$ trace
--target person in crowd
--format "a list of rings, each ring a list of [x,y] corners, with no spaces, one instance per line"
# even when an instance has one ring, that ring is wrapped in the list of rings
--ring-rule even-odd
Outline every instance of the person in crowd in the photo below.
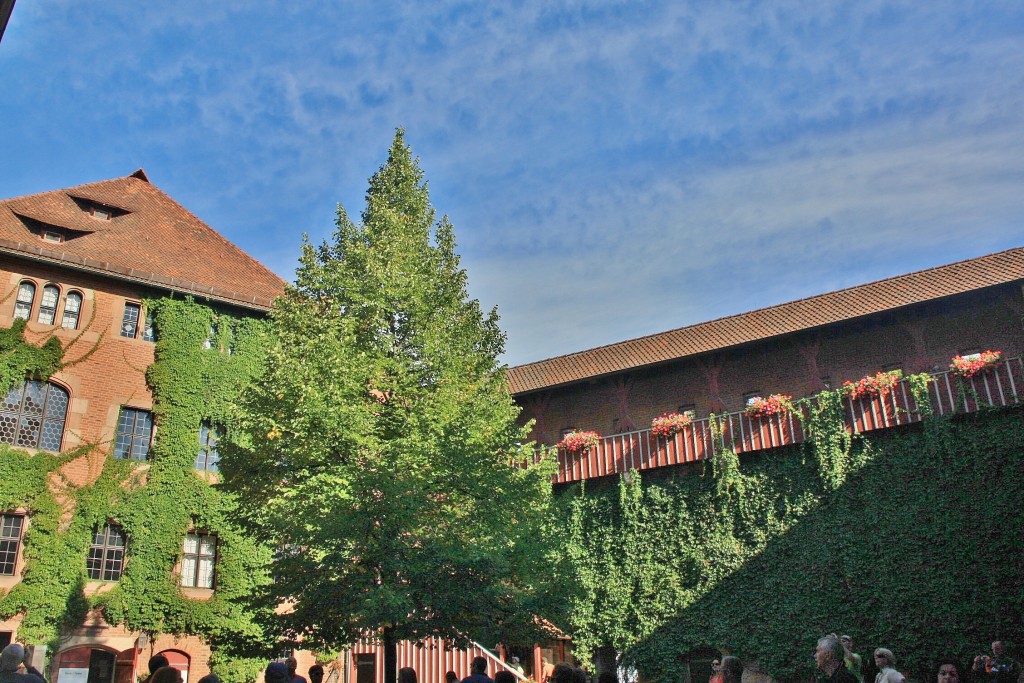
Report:
[[[743,665],[740,658],[732,656],[724,656],[721,661],[722,683],[741,683],[743,671]]]
[[[300,675],[297,674],[297,668],[298,664],[296,658],[290,655],[285,661],[290,677],[290,683],[307,683],[306,679]]]
[[[722,683],[723,676],[721,669],[721,664],[720,660],[716,658],[711,661],[712,674],[709,678],[708,683]]]
[[[569,663],[562,662],[554,666],[551,676],[552,683],[575,683],[575,674],[573,668]]]
[[[510,660],[510,668],[514,670],[521,675],[525,675],[524,670],[520,662],[520,658],[516,656],[512,656]]]
[[[600,672],[597,679],[597,683],[619,683],[617,673],[609,670],[605,670]]]
[[[817,647],[814,655],[817,666],[828,678],[829,683],[857,683],[856,679],[844,665],[845,649],[840,638],[834,634],[830,634],[818,640]]]
[[[847,635],[841,635],[840,639],[844,646],[845,654],[844,662],[846,667],[857,679],[859,683],[863,683],[863,674],[861,669],[862,665],[862,656],[853,652],[854,642],[851,636]]]
[[[936,679],[936,683],[960,683],[960,667],[954,658],[942,658],[937,662]]]
[[[542,660],[541,683],[549,683],[553,675],[554,667],[547,656],[542,656]]]
[[[148,661],[147,666],[150,675],[142,682],[144,683],[151,683],[153,675],[158,670],[169,665],[169,661],[165,655],[161,654],[153,655]]]
[[[46,683],[42,673],[31,664],[29,654],[21,644],[11,642],[0,653],[0,680],[4,683]],[[25,672],[21,674],[18,670],[23,663],[25,667]]]
[[[896,663],[896,659],[891,650],[884,648],[877,648],[874,652],[874,662],[879,671],[875,679],[875,683],[904,683],[905,679],[904,675],[895,669]]]
[[[398,683],[417,683],[417,675],[414,669],[410,667],[404,667],[399,669],[398,674]]]
[[[1005,653],[1005,642],[998,640],[991,643],[992,656],[980,655],[974,659],[972,668],[977,678],[988,683],[1016,683],[1020,674],[1020,665]]]
[[[175,667],[169,666],[159,668],[156,672],[153,672],[151,679],[152,683],[183,683],[183,680],[181,670]]]
[[[308,673],[310,683],[322,683],[324,676],[324,669],[323,665],[316,663],[309,668],[307,673]]]
[[[581,668],[577,667],[573,667],[573,683],[589,683],[589,675]]]
[[[446,672],[445,677],[445,683],[457,683],[458,677],[455,672],[450,670],[450,671]]]
[[[472,660],[470,669],[471,675],[463,679],[462,683],[493,683],[493,681],[487,674],[487,659],[481,656],[477,656]]]
[[[517,683],[518,679],[511,671],[502,669],[504,670],[497,671],[494,678],[495,683]]]
[[[264,674],[265,683],[291,683],[291,678],[287,665],[283,662],[272,662],[267,667]]]
[[[220,683],[220,680],[218,676],[214,674],[208,674],[199,679],[198,683]]]

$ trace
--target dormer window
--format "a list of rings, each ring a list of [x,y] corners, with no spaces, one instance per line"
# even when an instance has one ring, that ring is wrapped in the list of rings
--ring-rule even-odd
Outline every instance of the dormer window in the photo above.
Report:
[[[41,234],[43,240],[48,242],[57,243],[62,243],[64,240],[63,234],[57,231],[49,230],[44,229]]]
[[[95,218],[103,220],[110,220],[113,214],[112,210],[106,207],[95,205],[90,206],[90,214]]]

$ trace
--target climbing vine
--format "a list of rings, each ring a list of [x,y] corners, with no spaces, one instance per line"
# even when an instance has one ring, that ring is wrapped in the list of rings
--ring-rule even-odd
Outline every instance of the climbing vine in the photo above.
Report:
[[[1008,409],[946,419],[932,416],[922,424],[851,437],[842,423],[842,404],[837,392],[826,392],[804,420],[809,439],[802,445],[744,456],[727,487],[718,478],[685,473],[655,473],[642,482],[635,471],[612,486],[572,486],[560,494],[565,533],[560,541],[574,569],[564,590],[566,627],[573,637],[577,656],[585,660],[601,648],[612,647],[649,680],[678,680],[686,653],[711,647],[742,656],[783,680],[804,680],[813,675],[812,652],[816,638],[833,631],[852,632],[865,649],[885,645],[900,654],[903,672],[923,679],[934,658],[946,652],[961,656],[983,651],[986,638],[1022,639],[1022,604],[1009,596],[1024,594],[1024,577],[1018,551],[1024,546],[1024,514],[1016,497],[1024,483],[1024,410]],[[911,384],[919,410],[930,416],[926,379]]]
[[[94,444],[67,453],[30,455],[14,449],[0,448],[0,478],[11,483],[0,496],[0,509],[25,508],[32,519],[24,538],[25,569],[22,580],[0,600],[0,616],[25,615],[18,635],[32,641],[56,642],[62,628],[79,624],[89,607],[101,609],[107,622],[150,633],[196,634],[206,637],[213,651],[211,665],[224,681],[254,680],[266,647],[258,621],[267,612],[249,601],[268,580],[269,548],[243,533],[235,522],[236,500],[194,470],[200,425],[207,424],[220,435],[222,445],[235,438],[233,407],[235,399],[261,367],[269,332],[264,320],[230,315],[188,299],[165,298],[147,302],[157,334],[154,364],[147,370],[157,428],[147,464],[107,458],[99,478],[79,488],[60,475],[62,466],[98,447]],[[122,525],[129,540],[129,555],[120,581],[110,591],[86,598],[85,556],[94,530],[109,519]],[[40,348],[23,341],[23,321],[0,333],[0,380],[15,384],[26,376],[46,377],[61,367],[60,343],[51,338]],[[216,589],[200,600],[183,595],[173,569],[180,557],[184,535],[192,529],[217,535]]]

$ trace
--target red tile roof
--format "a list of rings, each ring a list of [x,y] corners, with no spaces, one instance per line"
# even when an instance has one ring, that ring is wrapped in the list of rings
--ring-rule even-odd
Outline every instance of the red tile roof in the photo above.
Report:
[[[905,306],[1024,279],[1024,247],[1006,251],[882,280],[875,282],[656,334],[510,368],[507,375],[511,393],[520,394],[672,360],[881,312]]]
[[[250,308],[265,310],[283,290],[285,282],[207,225],[151,183],[141,169],[131,176],[0,201],[0,251],[176,291],[224,301]],[[58,227],[65,236],[64,243],[45,242],[30,226]],[[113,208],[113,217],[107,220],[90,215],[89,208],[95,205]]]

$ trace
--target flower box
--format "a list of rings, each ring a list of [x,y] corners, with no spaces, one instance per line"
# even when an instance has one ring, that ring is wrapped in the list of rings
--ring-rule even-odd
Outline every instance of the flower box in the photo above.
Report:
[[[986,372],[990,370],[1003,360],[1003,355],[1001,351],[996,351],[988,350],[980,353],[965,355],[957,355],[951,360],[950,370],[961,377],[968,379],[978,374]]]
[[[893,370],[891,371],[881,371],[872,375],[867,375],[855,382],[851,381],[844,382],[841,390],[843,394],[855,399],[871,398],[888,393],[904,378],[901,370]]]
[[[793,410],[792,397],[788,395],[774,394],[767,397],[755,397],[749,400],[745,411],[748,416],[752,418],[764,418],[784,414]]]
[[[670,437],[681,431],[685,427],[692,424],[693,420],[687,413],[666,413],[653,419],[651,423],[651,431],[654,436],[666,438]]]
[[[558,445],[560,447],[565,449],[569,454],[575,454],[584,452],[591,448],[596,447],[602,437],[597,432],[591,431],[581,431],[575,430],[565,435]]]

